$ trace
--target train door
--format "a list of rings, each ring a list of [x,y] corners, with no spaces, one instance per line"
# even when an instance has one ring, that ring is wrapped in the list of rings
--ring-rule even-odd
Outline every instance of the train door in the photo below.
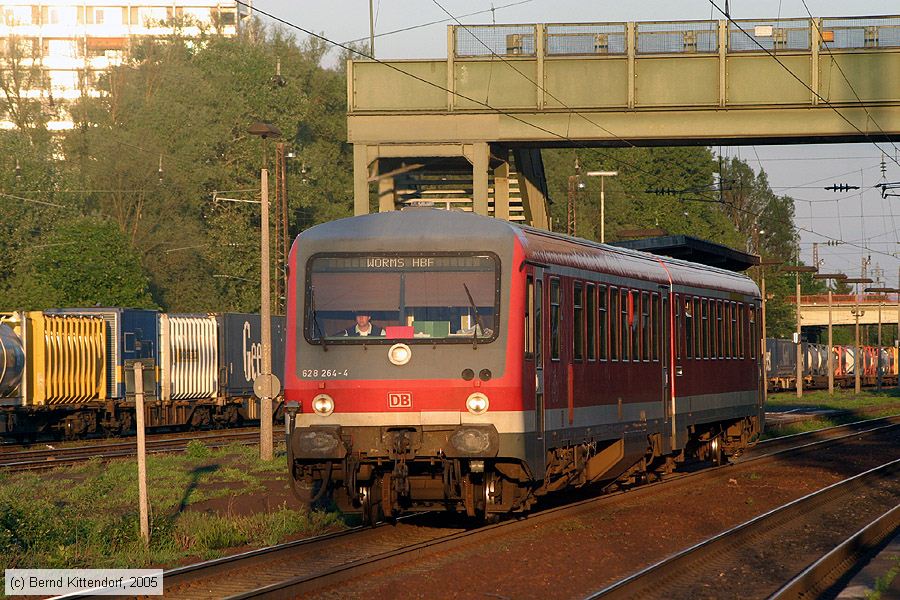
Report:
[[[545,447],[544,439],[545,435],[544,370],[544,363],[546,356],[544,349],[544,323],[545,319],[543,297],[543,270],[537,266],[534,270],[533,289],[529,290],[530,294],[529,301],[533,307],[532,312],[534,316],[533,323],[533,338],[535,366],[535,431],[541,447]]]
[[[674,339],[675,327],[672,321],[674,312],[671,303],[673,299],[669,286],[659,286],[659,307],[654,307],[654,312],[659,324],[656,330],[659,334],[659,347],[661,370],[661,400],[663,407],[662,412],[665,416],[667,430],[663,435],[668,434],[670,442],[670,449],[674,450],[677,446],[676,429],[675,377],[674,352],[675,344]]]

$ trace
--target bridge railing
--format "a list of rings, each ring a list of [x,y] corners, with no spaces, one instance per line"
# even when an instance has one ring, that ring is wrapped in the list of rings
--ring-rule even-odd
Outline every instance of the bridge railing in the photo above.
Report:
[[[880,16],[876,17],[829,17],[818,19],[780,19],[762,20],[650,22],[622,23],[487,25],[455,25],[450,27],[453,44],[453,56],[458,59],[489,57],[495,55],[507,57],[674,54],[716,54],[724,47],[726,53],[759,53],[784,51],[809,52],[814,45],[823,51],[900,47],[900,16]]]

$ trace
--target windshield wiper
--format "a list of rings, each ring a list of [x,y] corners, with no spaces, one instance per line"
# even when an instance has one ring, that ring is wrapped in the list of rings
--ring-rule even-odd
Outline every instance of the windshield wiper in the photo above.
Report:
[[[315,290],[314,286],[310,286],[310,307],[309,307],[313,320],[314,330],[314,334],[319,335],[319,339],[321,340],[323,351],[327,352],[327,343],[325,337],[326,337],[319,324],[315,302]]]
[[[463,282],[464,289],[468,298],[469,303],[472,310],[473,310],[476,321],[476,325],[473,332],[473,347],[477,347],[477,343],[478,331],[480,329],[484,331],[478,311],[471,294],[466,284]]]

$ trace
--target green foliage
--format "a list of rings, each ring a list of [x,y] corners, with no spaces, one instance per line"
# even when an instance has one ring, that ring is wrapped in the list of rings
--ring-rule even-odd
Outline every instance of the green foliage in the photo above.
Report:
[[[12,278],[4,299],[7,308],[40,309],[51,307],[106,306],[153,307],[148,278],[144,274],[138,254],[123,238],[118,228],[108,221],[87,217],[80,217],[73,220],[63,220],[41,238],[41,242],[27,249],[19,263],[16,275]]]
[[[21,178],[0,182],[0,248],[11,259],[0,264],[0,305],[9,306],[26,299],[29,306],[48,306],[55,302],[85,302],[92,299],[85,286],[90,282],[103,285],[83,270],[77,271],[85,285],[50,283],[35,270],[48,262],[27,249],[59,242],[49,238],[52,223],[92,216],[114,225],[139,265],[127,267],[148,280],[149,299],[133,289],[111,296],[133,304],[158,306],[169,311],[254,311],[258,309],[260,205],[246,202],[259,199],[260,169],[267,154],[270,202],[275,197],[275,141],[262,142],[246,132],[250,124],[260,119],[277,125],[295,158],[285,161],[289,240],[307,226],[352,214],[352,156],[346,138],[344,73],[318,66],[326,49],[321,43],[299,43],[277,31],[267,31],[256,22],[239,38],[227,38],[207,30],[199,40],[182,38],[178,32],[162,40],[135,39],[129,62],[102,77],[100,98],[83,97],[76,102],[72,115],[78,126],[61,137],[50,138],[40,124],[30,119],[19,132],[0,132],[0,174],[15,173],[15,158],[19,157]],[[284,85],[272,80],[279,61]],[[97,289],[92,296],[108,298],[111,294]],[[63,194],[53,190],[80,190]]]

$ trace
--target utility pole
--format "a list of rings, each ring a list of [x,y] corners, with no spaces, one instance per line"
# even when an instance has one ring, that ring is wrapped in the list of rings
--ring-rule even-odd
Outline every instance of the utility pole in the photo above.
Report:
[[[828,284],[828,333],[827,356],[828,386],[829,395],[833,395],[834,389],[834,362],[833,339],[833,291],[829,281]],[[837,273],[831,274],[816,274],[812,276],[817,279],[830,280],[845,280],[847,275]]]
[[[605,244],[605,178],[619,175],[617,171],[592,171],[585,174],[590,177],[600,177],[601,184],[600,199],[600,242]]]
[[[261,170],[261,288],[260,292],[261,306],[260,312],[261,326],[261,371],[254,382],[254,392],[260,400],[260,460],[270,461],[273,457],[273,400],[280,392],[280,380],[272,373],[271,362],[271,308],[269,246],[269,209],[268,186],[268,170],[265,165]],[[248,129],[248,133],[262,137],[265,150],[266,138],[282,136],[279,129],[270,124],[257,121]]]
[[[147,481],[146,450],[143,366],[141,360],[135,360],[132,364],[134,380],[133,388],[134,392],[137,441],[137,458],[139,493],[139,513],[141,537],[145,545],[149,545],[150,537],[148,488]]]
[[[814,266],[804,266],[797,264],[797,266],[784,267],[782,270],[789,273],[795,273],[796,279],[796,330],[795,334],[796,352],[796,383],[797,397],[802,399],[803,391],[803,369],[804,359],[801,335],[801,294],[800,273],[815,273],[818,269]],[[799,253],[798,255],[798,263],[799,263]]]
[[[575,174],[569,176],[568,181],[567,216],[567,226],[566,231],[567,235],[573,236],[577,235],[576,208],[576,203],[577,191],[584,185],[580,178],[580,166],[577,156],[575,162]]]
[[[369,0],[369,13],[370,35],[370,47],[369,49],[371,57],[374,58],[375,56],[374,31],[374,21],[373,4],[373,0]]]
[[[854,364],[855,392],[858,396],[861,390],[861,378],[860,369],[861,365],[860,356],[859,319],[864,312],[860,310],[860,302],[859,283],[871,283],[872,279],[864,277],[858,278],[849,278],[844,281],[847,283],[856,284],[855,306],[852,312],[855,318],[855,331]],[[865,273],[866,260],[862,261],[862,272]]]

